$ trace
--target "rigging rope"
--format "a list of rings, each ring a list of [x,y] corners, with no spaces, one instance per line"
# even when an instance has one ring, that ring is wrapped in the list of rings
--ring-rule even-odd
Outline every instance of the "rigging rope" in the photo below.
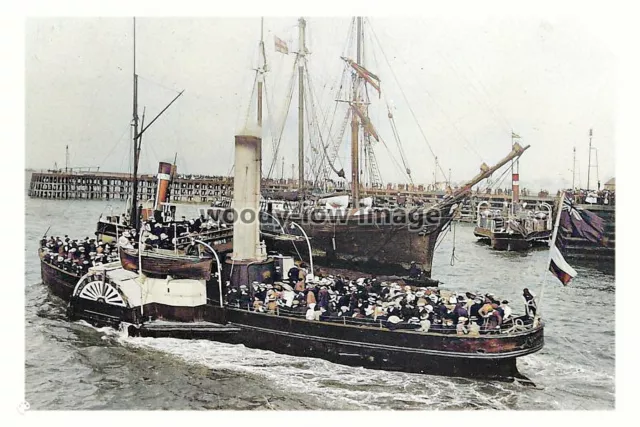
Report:
[[[377,36],[370,22],[368,23],[371,28],[371,31],[379,47],[395,81],[398,86],[403,97],[419,129],[421,134],[427,145],[433,157],[437,157],[430,144],[419,122],[415,113],[412,108],[404,91],[401,86],[397,77],[394,72]],[[468,142],[455,125],[444,112],[438,103],[434,99],[429,92],[424,90],[440,110],[454,128],[463,139]],[[468,145],[480,159],[484,161],[482,157],[471,145]],[[437,165],[444,177],[446,175],[441,165]]]
[[[264,79],[264,73],[263,76],[263,82],[264,98],[266,101],[265,109],[267,113],[265,121],[263,117],[263,123],[268,123],[267,129],[271,136],[272,155],[277,159],[275,151],[276,147],[275,146],[275,135],[271,127],[273,121],[271,115],[271,108],[269,102],[269,97],[267,92],[267,88],[266,79]]]
[[[109,152],[106,157],[104,157],[100,165],[99,164],[99,168],[102,167],[113,152],[115,148],[119,146],[124,136],[130,129],[130,125],[127,125],[126,129],[123,132],[118,139]]]
[[[403,165],[405,168],[405,172],[408,176],[413,185],[413,181],[405,154],[404,153],[397,129],[394,118],[388,103],[387,102],[388,115],[390,122],[393,134],[397,144],[400,154]]]
[[[505,169],[494,183],[490,184],[489,182],[485,188],[485,189],[489,188],[494,189],[499,187],[507,176],[507,174],[510,170],[509,168],[505,168]]]
[[[479,97],[474,94],[474,96],[479,103],[483,103],[492,114],[497,121],[503,120],[499,125],[506,124],[506,130],[510,131],[513,127],[499,111],[497,114],[493,107],[489,103],[482,101]],[[435,49],[438,54],[447,64],[452,71],[458,76],[461,81],[463,81],[463,77],[454,64],[452,60],[449,60],[445,54],[436,46]],[[481,95],[481,91],[476,88],[470,78],[467,78],[468,86],[474,91]],[[490,98],[489,93],[478,78],[477,82],[482,90],[483,89],[485,97]],[[467,65],[473,76],[478,75],[467,62]],[[421,18],[419,23],[426,27],[426,24]]]
[[[311,75],[307,69],[306,77],[310,95],[311,109],[316,122],[318,135],[324,156],[320,160],[320,164],[315,174],[316,178],[314,182],[314,186],[316,186],[319,177],[321,173],[322,166],[324,165],[324,161],[327,160],[327,162],[330,167],[336,174],[340,173],[335,167],[332,162],[329,161],[328,155],[326,151],[326,146],[322,138],[322,134],[318,119],[317,118],[317,112],[316,105],[313,98],[317,99],[315,92],[314,87],[311,80]],[[331,135],[329,129],[328,137],[331,142]],[[325,179],[328,178],[326,169],[325,171]],[[326,116],[324,117],[324,124],[327,121]],[[334,109],[334,115],[337,108],[337,101],[336,103],[336,109]],[[322,114],[322,111],[319,113]]]
[[[246,116],[244,121],[243,126],[245,126],[249,123],[249,119],[252,107],[253,102],[251,101],[253,100],[256,89],[258,77],[258,75],[256,72],[254,79],[254,81],[252,87],[252,91],[249,100]]]
[[[392,112],[390,107],[388,98],[386,96],[386,91],[380,91],[380,94],[386,104],[393,135],[399,150],[400,155],[405,171],[404,173],[409,177],[409,181],[413,184],[413,180],[411,175],[409,166],[402,145]],[[379,68],[379,61],[378,61],[375,49],[372,49],[373,54],[373,58],[376,68]],[[371,45],[373,45],[373,41],[370,35],[369,38],[372,42]],[[370,23],[367,24],[370,26]]]
[[[458,260],[459,259],[455,256],[455,252],[456,232],[456,225],[458,224],[453,224],[453,241],[452,252],[450,260],[450,265],[453,266],[454,266],[456,260]]]
[[[278,133],[278,138],[276,142],[276,147],[275,154],[268,171],[267,178],[271,178],[271,175],[277,162],[279,153],[280,145],[286,122],[287,117],[291,103],[293,95],[295,84],[296,70],[298,62],[297,57],[293,65],[293,71],[289,83],[289,88],[288,99],[283,106],[282,117],[280,129]]]

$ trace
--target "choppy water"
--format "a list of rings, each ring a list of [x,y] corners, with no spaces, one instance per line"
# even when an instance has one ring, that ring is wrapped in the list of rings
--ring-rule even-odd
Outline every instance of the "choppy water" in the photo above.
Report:
[[[519,370],[539,386],[534,389],[517,384],[369,370],[339,365],[316,359],[294,357],[216,342],[126,337],[111,329],[96,329],[82,323],[68,323],[64,317],[65,303],[51,295],[41,282],[37,252],[38,240],[51,224],[50,234],[77,237],[92,236],[98,216],[109,203],[101,201],[54,201],[26,199],[26,361],[26,398],[32,409],[412,409],[614,409],[615,319],[614,312],[615,290],[614,276],[591,268],[577,267],[579,275],[569,287],[563,287],[550,276],[541,304],[546,324],[546,345],[541,352],[518,359]],[[521,290],[528,286],[538,295],[548,252],[539,250],[524,254],[496,252],[475,242],[470,225],[458,225],[455,234],[455,264],[450,266],[454,232],[449,233],[438,250],[434,262],[434,276],[446,283],[445,287],[456,290],[489,291],[509,300],[516,312],[521,312]],[[122,209],[119,203],[114,205],[114,212]]]

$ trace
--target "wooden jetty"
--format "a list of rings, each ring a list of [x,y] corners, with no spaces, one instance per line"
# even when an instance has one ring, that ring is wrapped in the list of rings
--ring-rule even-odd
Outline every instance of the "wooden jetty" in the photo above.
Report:
[[[132,192],[133,180],[131,174],[125,173],[89,171],[32,171],[29,180],[28,196],[34,198],[67,200],[71,199],[102,200],[126,200]],[[223,199],[231,200],[233,196],[233,178],[224,176],[200,176],[178,175],[171,184],[171,202],[190,203],[209,203]],[[391,207],[418,202],[427,204],[445,196],[445,191],[435,191],[424,185],[388,183],[384,186],[369,188],[363,187],[361,192],[362,196],[372,196],[387,200]],[[471,201],[462,206],[460,220],[470,222],[475,220],[475,204],[482,200],[489,200],[493,205],[500,206],[505,201],[511,202],[511,195],[499,190],[495,192],[473,193]],[[295,191],[298,187],[297,180],[291,179],[262,179],[262,189],[267,193],[283,193]],[[157,179],[155,175],[145,174],[138,176],[138,196],[140,201],[153,200],[156,193]],[[522,201],[534,205],[538,202],[553,202],[555,198],[543,192],[533,195],[525,193],[520,195]]]

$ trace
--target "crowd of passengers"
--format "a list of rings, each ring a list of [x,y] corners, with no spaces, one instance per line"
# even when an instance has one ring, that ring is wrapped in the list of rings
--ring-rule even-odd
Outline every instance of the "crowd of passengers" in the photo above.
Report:
[[[119,260],[117,249],[115,244],[107,243],[86,237],[85,239],[70,239],[66,234],[64,238],[56,237],[43,238],[40,243],[44,252],[43,261],[46,263],[77,275],[81,276],[87,273],[90,267],[105,264]]]
[[[199,234],[217,230],[228,227],[226,224],[201,215],[200,217],[186,221],[184,216],[181,221],[176,222],[170,221],[164,221],[160,218],[151,217],[143,226],[145,231],[144,242],[148,246],[162,249],[173,250],[178,239],[192,237]],[[134,230],[129,230],[124,232],[119,236],[118,241],[119,245],[128,248],[137,248],[138,244],[138,236]]]
[[[380,282],[375,278],[360,278],[352,281],[347,277],[329,275],[325,277],[307,275],[304,267],[294,267],[288,273],[288,282],[269,284],[255,282],[249,287],[243,285],[238,288],[229,288],[226,297],[229,305],[249,310],[274,314],[304,315],[307,320],[331,320],[337,318],[355,323],[366,323],[366,318],[390,329],[412,329],[420,331],[431,331],[473,336],[486,333],[499,333],[514,326],[514,317],[508,301],[497,297],[491,293],[484,294],[468,292],[462,294],[433,288],[402,286],[397,283]],[[526,318],[534,317],[536,309],[534,294],[525,288],[522,293],[525,303]]]

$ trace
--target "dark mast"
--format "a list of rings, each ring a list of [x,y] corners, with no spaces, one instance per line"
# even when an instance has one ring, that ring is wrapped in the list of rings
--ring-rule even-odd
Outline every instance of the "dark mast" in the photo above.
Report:
[[[351,182],[352,208],[359,209],[360,194],[359,193],[360,188],[359,175],[359,147],[358,143],[359,133],[359,127],[358,116],[352,112],[351,133]],[[357,64],[361,66],[362,60],[362,17],[356,17],[357,27],[356,29],[357,33],[356,41],[357,39]],[[359,109],[359,95],[358,91],[361,79],[357,73],[354,75],[352,99],[352,105]]]
[[[139,137],[138,132],[138,104],[137,99],[138,77],[136,73],[136,33],[135,16],[133,19],[133,124],[133,136],[132,140],[133,152],[133,178],[132,183],[133,185],[130,221],[134,229],[138,230],[139,220],[138,216],[137,201],[138,186],[137,183],[138,161],[138,146],[137,142]]]
[[[306,21],[302,16],[299,20],[299,47],[297,55],[298,65],[299,92],[298,113],[298,183],[299,191],[304,199],[305,186],[304,175],[305,175],[304,156],[304,74],[306,49],[305,40],[305,35]]]

